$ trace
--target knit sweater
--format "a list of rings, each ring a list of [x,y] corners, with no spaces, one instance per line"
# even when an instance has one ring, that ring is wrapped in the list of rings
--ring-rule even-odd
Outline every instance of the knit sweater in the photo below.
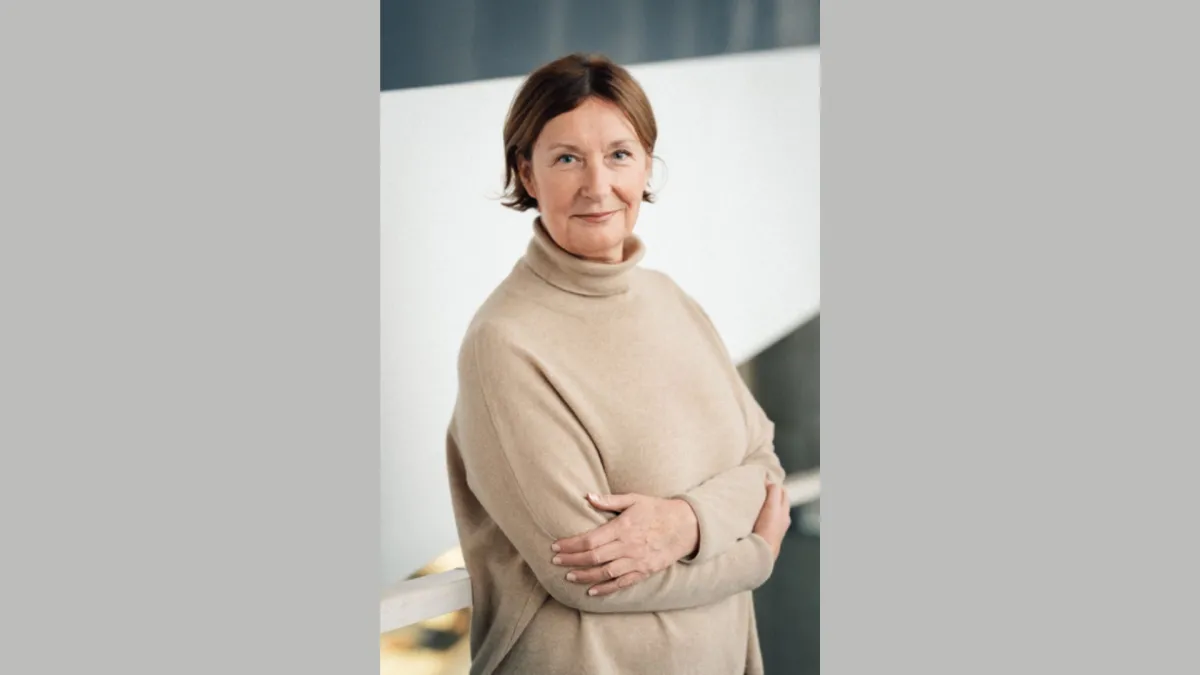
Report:
[[[638,237],[626,239],[624,262],[612,264],[581,260],[559,248],[537,219],[527,253],[478,310],[467,331],[458,357],[459,393],[448,433],[447,458],[456,524],[472,587],[471,673],[725,675],[763,672],[751,592],[770,576],[775,558],[766,540],[751,532],[765,497],[764,476],[778,483],[784,476],[772,444],[774,428],[740,378],[721,339],[704,311],[664,274],[637,266],[646,250]],[[566,581],[567,569],[552,564],[551,542],[592,530],[616,515],[595,510],[585,499],[586,494],[634,493],[686,500],[698,516],[699,548],[693,555],[611,596],[588,596],[588,585]]]

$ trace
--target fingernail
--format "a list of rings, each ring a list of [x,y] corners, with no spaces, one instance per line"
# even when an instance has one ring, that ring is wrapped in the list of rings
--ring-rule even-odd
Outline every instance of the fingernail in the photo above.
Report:
[[[595,596],[597,593],[596,589],[593,588],[588,591],[589,596]]]
[[[561,550],[559,545],[557,543],[553,543],[551,547],[553,552],[558,552]]]
[[[575,581],[576,577],[574,573],[570,572],[566,575],[566,579],[569,581]]]
[[[600,501],[600,499],[597,495],[589,493],[588,498],[593,501]]]
[[[557,556],[556,556],[552,559],[552,563],[557,565],[561,564],[561,557]]]

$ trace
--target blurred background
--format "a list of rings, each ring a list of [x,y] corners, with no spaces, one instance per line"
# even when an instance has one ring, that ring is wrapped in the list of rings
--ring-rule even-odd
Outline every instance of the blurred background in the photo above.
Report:
[[[776,425],[776,449],[788,474],[820,469],[820,209],[819,2],[815,0],[616,0],[611,2],[480,0],[381,0],[381,591],[385,594],[403,581],[461,567],[444,464],[444,436],[454,401],[456,351],[471,315],[524,251],[533,214],[517,214],[498,205],[503,183],[502,123],[523,76],[547,61],[575,51],[603,53],[629,68],[646,90],[661,128],[654,181],[659,201],[643,207],[637,230],[648,246],[644,265],[667,272],[705,307],[722,334],[746,382]],[[774,576],[754,594],[767,673],[819,673],[819,501],[796,509]],[[381,673],[467,673],[469,607],[381,634]]]

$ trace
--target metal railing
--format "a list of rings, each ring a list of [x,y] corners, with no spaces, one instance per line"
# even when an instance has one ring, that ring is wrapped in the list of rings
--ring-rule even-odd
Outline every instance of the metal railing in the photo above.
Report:
[[[471,588],[468,574],[465,569],[456,569],[404,581],[389,591],[381,600],[381,634],[465,608],[471,606]],[[788,476],[784,482],[792,508],[817,501],[820,496],[820,474],[818,470]]]

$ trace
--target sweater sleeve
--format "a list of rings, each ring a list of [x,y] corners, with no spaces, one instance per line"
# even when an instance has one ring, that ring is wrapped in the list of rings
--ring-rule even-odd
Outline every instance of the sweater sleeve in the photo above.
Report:
[[[692,556],[683,560],[683,564],[697,564],[710,560],[735,545],[752,531],[766,496],[764,478],[779,484],[786,476],[774,449],[774,424],[770,421],[737,371],[724,343],[708,315],[691,297],[682,295],[721,357],[730,383],[735,389],[746,424],[747,447],[740,465],[717,474],[695,487],[674,497],[687,501],[696,514],[700,533],[698,550]]]
[[[589,493],[608,494],[608,483],[598,453],[589,436],[530,355],[525,353],[495,327],[485,325],[472,332],[465,341],[459,364],[459,392],[454,431],[470,489],[549,594],[562,604],[582,611],[603,613],[661,611],[702,606],[760,586],[771,574],[775,558],[766,540],[752,534],[701,564],[675,564],[633,586],[602,597],[588,596],[588,585],[566,581],[567,568],[553,564],[552,542],[589,531],[616,516],[593,510],[584,497]]]

